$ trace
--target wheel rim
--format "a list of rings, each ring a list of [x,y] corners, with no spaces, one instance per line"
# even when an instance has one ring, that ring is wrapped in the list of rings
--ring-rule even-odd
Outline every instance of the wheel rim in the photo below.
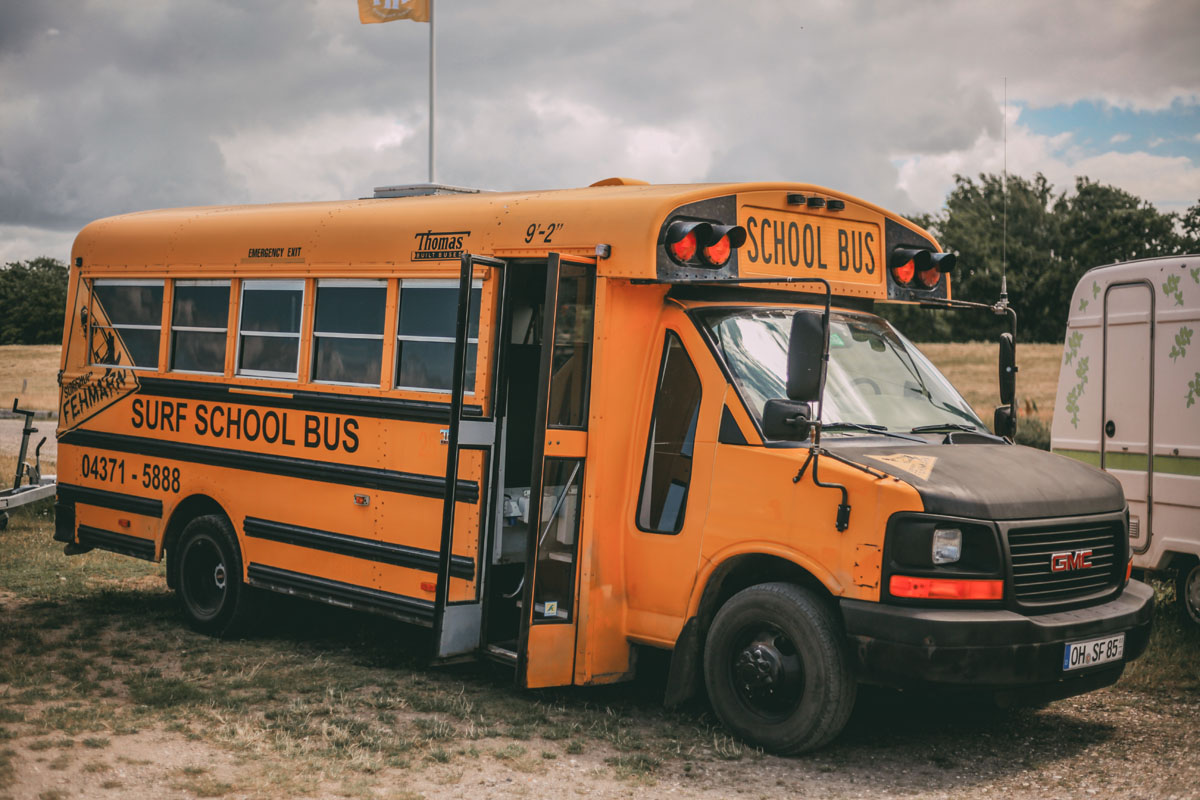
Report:
[[[1184,584],[1184,594],[1183,600],[1187,612],[1193,621],[1200,623],[1200,566],[1195,566],[1190,571]]]
[[[189,542],[184,552],[181,568],[181,591],[188,608],[196,618],[205,619],[215,616],[223,606],[228,589],[229,578],[223,556],[214,542],[207,538],[197,538]]]
[[[768,623],[761,623],[744,630],[731,652],[730,679],[736,696],[747,709],[768,721],[776,721],[788,717],[800,703],[805,688],[805,675],[801,659],[793,642],[782,630]]]

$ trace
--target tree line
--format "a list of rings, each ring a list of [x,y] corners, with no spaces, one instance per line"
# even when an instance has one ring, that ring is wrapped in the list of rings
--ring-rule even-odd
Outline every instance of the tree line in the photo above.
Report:
[[[955,298],[991,304],[999,298],[1002,265],[1005,261],[1009,300],[1019,315],[1018,338],[1023,341],[1058,342],[1064,336],[1070,295],[1080,276],[1092,267],[1133,259],[1200,252],[1200,201],[1182,214],[1160,213],[1152,204],[1123,190],[1082,177],[1076,179],[1074,191],[1058,193],[1040,172],[1031,179],[1008,177],[1006,200],[1003,177],[995,174],[980,174],[977,179],[959,175],[942,211],[909,218],[935,235],[943,249],[958,254],[958,267],[950,274]],[[43,257],[9,264],[0,269],[0,344],[48,344],[62,341],[68,267],[56,259]],[[911,306],[880,306],[879,311],[917,341],[965,341],[995,338],[1004,321],[982,312],[932,311]]]
[[[1065,332],[1070,296],[1080,277],[1091,268],[1120,261],[1200,252],[1200,201],[1181,214],[1159,212],[1152,204],[1126,191],[1079,176],[1072,192],[1056,193],[1049,181],[1039,173],[1032,180],[1009,176],[1006,202],[1002,175],[958,176],[942,211],[909,218],[935,235],[944,250],[957,253],[958,263],[950,278],[955,299],[993,304],[999,297],[1003,261],[1009,301],[1018,313],[1018,338],[1023,341],[1061,342]],[[916,341],[967,341],[993,338],[1002,328],[1003,321],[977,311],[940,311],[891,306],[879,310]]]

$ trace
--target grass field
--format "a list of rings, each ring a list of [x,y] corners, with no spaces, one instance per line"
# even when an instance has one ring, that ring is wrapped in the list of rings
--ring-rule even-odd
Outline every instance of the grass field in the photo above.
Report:
[[[2,345],[0,349],[0,410],[10,410],[14,396],[18,399],[22,408],[43,411],[56,411],[58,402],[57,372],[59,368],[61,347],[57,345]]]
[[[511,686],[511,670],[486,663],[431,670],[423,665],[426,632],[374,617],[275,596],[261,598],[256,626],[245,639],[222,642],[193,633],[181,622],[158,565],[97,551],[68,559],[52,541],[52,509],[45,505],[20,510],[0,538],[0,798],[11,797],[285,797],[418,798],[473,796],[631,796],[661,782],[685,796],[723,797],[757,785],[752,798],[809,787],[820,796],[860,795],[864,790],[943,795],[978,784],[984,796],[1001,793],[1005,780],[1047,780],[1055,796],[1080,780],[1119,781],[1133,759],[1195,760],[1194,730],[1200,715],[1200,632],[1182,629],[1171,607],[1159,610],[1150,649],[1115,687],[1038,712],[991,712],[866,689],[844,735],[829,749],[799,760],[766,756],[726,734],[701,700],[676,713],[661,708],[665,660],[642,662],[638,681],[620,686],[521,692]],[[1161,796],[1171,793],[1174,772],[1160,764],[1155,778]],[[1117,772],[1110,775],[1101,756],[1116,758]]]

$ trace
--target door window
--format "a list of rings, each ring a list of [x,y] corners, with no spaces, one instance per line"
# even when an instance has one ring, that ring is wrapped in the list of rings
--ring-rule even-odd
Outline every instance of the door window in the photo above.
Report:
[[[653,411],[638,510],[637,526],[643,531],[666,534],[676,534],[681,530],[684,520],[701,398],[701,382],[693,364],[678,336],[670,330],[666,336]]]

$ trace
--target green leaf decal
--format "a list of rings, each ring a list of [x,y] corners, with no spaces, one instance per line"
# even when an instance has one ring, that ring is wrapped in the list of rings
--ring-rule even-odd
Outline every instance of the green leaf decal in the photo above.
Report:
[[[1193,334],[1193,330],[1183,325],[1179,332],[1175,333],[1174,344],[1170,352],[1170,356],[1173,361],[1180,357],[1185,356],[1187,347],[1191,344]]]
[[[1162,288],[1164,292],[1167,296],[1173,296],[1175,300],[1175,305],[1180,306],[1184,305],[1183,300],[1182,292],[1180,288],[1180,279],[1178,274],[1171,274],[1167,279]]]
[[[1188,384],[1188,391],[1186,397],[1186,407],[1190,407],[1194,405],[1198,397],[1200,397],[1200,372],[1197,372],[1192,380]]]

